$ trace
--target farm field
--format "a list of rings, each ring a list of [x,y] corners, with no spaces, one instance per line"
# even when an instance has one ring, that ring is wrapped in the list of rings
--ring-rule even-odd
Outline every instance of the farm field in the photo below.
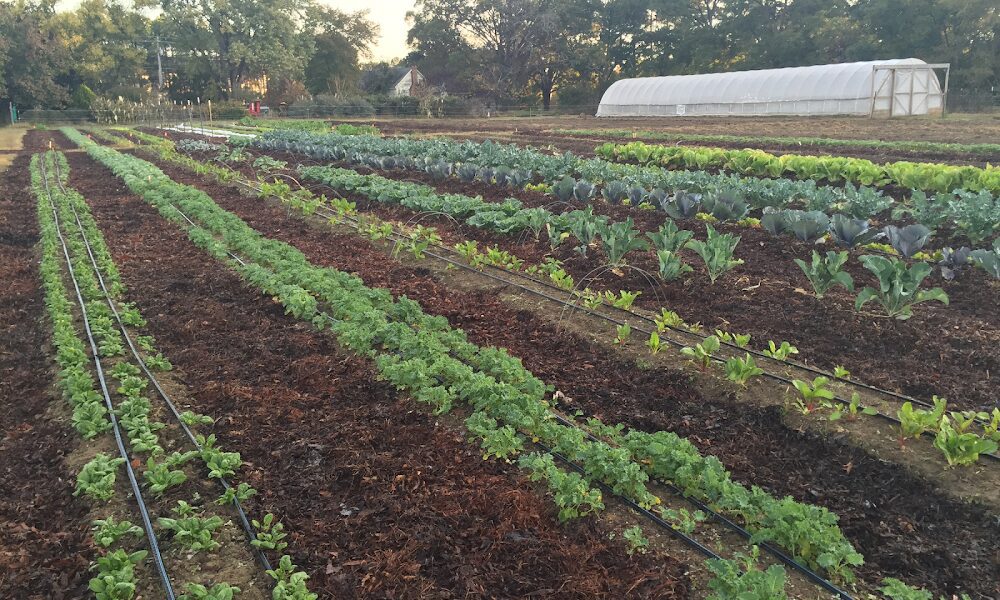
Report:
[[[977,599],[1000,598],[1000,469],[996,375],[1000,370],[1000,178],[994,168],[1000,121],[954,117],[938,121],[831,119],[637,121],[567,117],[552,119],[352,122],[348,127],[298,121],[234,124],[220,133],[140,127],[28,130],[4,175],[0,205],[0,247],[4,266],[2,368],[4,397],[27,399],[4,405],[0,490],[0,597],[76,597],[109,587],[150,597],[240,590],[237,598],[455,597]],[[685,138],[682,145],[715,150],[676,154],[671,136],[749,136],[809,137],[813,143]],[[884,140],[869,147],[821,140]]]
[[[387,134],[443,134],[480,139],[488,138],[539,144],[550,144],[579,153],[592,152],[595,145],[605,141],[625,138],[672,144],[699,145],[736,148],[758,148],[773,152],[815,153],[862,157],[880,161],[893,160],[920,160],[975,164],[999,161],[1000,118],[990,115],[950,115],[945,119],[918,119],[887,121],[855,118],[820,117],[729,118],[687,117],[683,119],[631,118],[601,118],[580,116],[436,120],[397,118],[354,119],[349,122],[375,124]],[[986,147],[966,149],[941,147],[949,144]]]

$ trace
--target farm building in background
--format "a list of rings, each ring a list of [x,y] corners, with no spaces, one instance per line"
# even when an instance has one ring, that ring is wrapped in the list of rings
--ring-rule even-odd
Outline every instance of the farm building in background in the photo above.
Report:
[[[426,88],[426,80],[423,74],[413,66],[407,69],[399,69],[401,76],[393,88],[392,95],[397,96],[421,96]]]
[[[597,113],[597,117],[640,116],[667,116],[812,115],[904,116],[909,115],[935,115],[943,113],[947,91],[949,64],[929,64],[916,58],[899,59],[723,73],[623,79],[611,85],[603,95]],[[943,71],[945,81],[940,83],[936,71]]]

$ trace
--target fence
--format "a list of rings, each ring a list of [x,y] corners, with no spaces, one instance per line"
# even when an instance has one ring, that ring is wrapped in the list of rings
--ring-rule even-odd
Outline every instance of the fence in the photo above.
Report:
[[[431,113],[419,106],[395,103],[373,104],[354,101],[341,104],[300,104],[279,108],[271,107],[263,118],[281,117],[323,119],[377,117],[388,118],[464,118],[499,117],[528,117],[574,115],[594,116],[597,110],[597,104],[564,106],[554,105],[548,110],[532,105],[505,105],[489,107],[468,103],[452,106],[443,106]],[[207,104],[185,106],[169,104],[158,106],[139,106],[113,110],[53,110],[33,109],[20,112],[19,121],[31,124],[76,124],[91,123],[114,124],[135,124],[156,126],[176,124],[181,122],[206,123],[232,119],[220,119],[217,112],[210,116]],[[1000,90],[954,90],[948,93],[946,113],[1000,113]]]

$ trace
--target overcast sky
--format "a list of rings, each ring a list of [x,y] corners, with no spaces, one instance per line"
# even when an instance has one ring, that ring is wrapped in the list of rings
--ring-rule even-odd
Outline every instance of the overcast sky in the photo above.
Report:
[[[348,12],[353,12],[359,10],[368,9],[370,18],[378,24],[382,35],[373,48],[372,61],[390,60],[404,57],[409,51],[406,45],[406,38],[407,26],[405,19],[406,12],[414,8],[415,0],[318,0],[324,4]],[[70,10],[78,6],[80,0],[60,0],[57,5],[57,10]]]

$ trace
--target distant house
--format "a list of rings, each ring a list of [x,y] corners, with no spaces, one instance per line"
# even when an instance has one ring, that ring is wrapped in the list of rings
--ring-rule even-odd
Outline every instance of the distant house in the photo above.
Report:
[[[428,87],[424,75],[415,67],[399,69],[400,76],[393,88],[391,95],[398,96],[421,96],[427,91]]]

